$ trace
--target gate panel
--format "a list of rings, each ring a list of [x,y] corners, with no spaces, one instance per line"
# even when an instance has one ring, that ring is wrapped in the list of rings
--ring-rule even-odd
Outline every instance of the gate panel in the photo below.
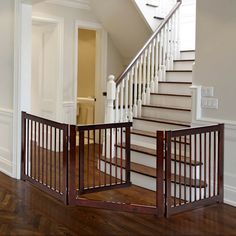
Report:
[[[78,152],[77,166],[78,165],[77,173],[79,180],[77,184],[78,194],[80,195],[95,192],[109,190],[116,188],[126,187],[130,185],[130,129],[131,123],[121,123],[117,124],[108,124],[85,126],[77,126]]]
[[[21,179],[29,181],[39,188],[67,204],[68,167],[68,125],[55,122],[22,112],[22,158]]]

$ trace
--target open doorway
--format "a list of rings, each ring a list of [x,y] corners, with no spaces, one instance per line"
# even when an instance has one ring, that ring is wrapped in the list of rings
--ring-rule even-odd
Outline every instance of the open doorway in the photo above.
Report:
[[[95,95],[95,88],[96,66],[96,31],[87,29],[78,29],[78,60],[77,83],[77,101],[76,124],[94,124],[95,120],[95,104],[96,100]]]

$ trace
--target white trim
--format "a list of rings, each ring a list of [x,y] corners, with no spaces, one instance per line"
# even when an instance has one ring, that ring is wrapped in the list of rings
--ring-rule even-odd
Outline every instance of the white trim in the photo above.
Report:
[[[20,137],[21,117],[20,109],[21,99],[21,92],[20,94],[21,86],[20,64],[21,60],[20,58],[21,54],[21,21],[22,17],[21,12],[21,1],[17,0],[14,1],[15,4],[14,15],[14,84],[13,117],[13,163],[15,164],[15,168],[13,170],[12,176],[19,179],[20,177],[20,144]]]
[[[76,124],[76,120],[77,100],[77,88],[78,66],[78,29],[84,29],[95,30],[96,32],[97,37],[96,38],[97,50],[96,57],[97,55],[96,62],[96,75],[95,86],[98,87],[97,85],[101,85],[103,81],[101,80],[106,78],[107,74],[107,33],[100,24],[88,21],[75,20],[75,45],[74,66],[74,117],[74,122],[72,123]]]
[[[57,117],[57,121],[60,122],[63,120],[62,113],[63,115],[63,90],[64,70],[64,18],[57,17],[53,16],[46,16],[48,17],[41,16],[36,13],[32,16],[32,23],[34,22],[51,23],[56,24],[58,28],[59,42],[58,48],[59,54],[59,64],[58,71],[59,79],[58,77],[57,97],[57,109],[56,107],[57,112],[56,117]]]
[[[224,203],[227,203],[228,204],[236,207],[236,187],[231,186],[227,185],[224,185],[224,195],[231,196],[229,200],[229,197],[225,197],[224,199]]]
[[[45,3],[58,5],[67,7],[81,9],[85,10],[89,10],[91,9],[90,4],[88,0],[48,0],[46,1],[45,2]]]
[[[13,110],[10,109],[0,108],[0,116],[3,116],[13,118]]]

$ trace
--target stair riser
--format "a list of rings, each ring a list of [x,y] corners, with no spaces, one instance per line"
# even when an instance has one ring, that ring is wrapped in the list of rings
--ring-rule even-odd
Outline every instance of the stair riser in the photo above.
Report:
[[[131,180],[132,184],[136,185],[140,187],[154,191],[156,191],[156,179],[151,177],[150,177],[134,172],[131,171]],[[182,200],[184,198],[185,188],[183,185],[179,186],[179,184],[177,184],[171,183],[171,196],[174,196],[174,190],[176,187],[176,195],[178,198],[179,194],[179,187],[181,190],[181,196]],[[186,200],[189,201],[190,199],[190,187],[186,186]],[[200,195],[200,189],[198,188],[196,188],[196,193],[197,197],[196,200],[199,200],[200,198],[199,193]],[[192,186],[191,191],[192,199],[194,199],[195,193],[195,188],[193,187]],[[101,171],[105,172],[105,164],[102,160],[101,163]],[[108,174],[110,174],[110,165],[108,164],[106,165],[107,173]],[[120,168],[117,168],[117,178],[120,178]],[[115,169],[113,165],[112,170],[112,176],[115,177]],[[123,179],[125,179],[125,170],[122,170]],[[201,192],[202,198],[204,195],[204,190],[202,187]],[[164,188],[164,184],[163,182],[163,186]]]
[[[184,97],[174,96],[156,95],[151,95],[151,105],[161,106],[178,107],[188,109],[192,108],[191,107],[191,97]]]
[[[134,119],[133,121],[133,125],[134,129],[150,131],[151,132],[159,130],[165,130],[176,129],[180,129],[187,128],[179,125],[176,125],[164,124],[160,123],[147,121],[142,120],[138,120]]]
[[[192,70],[193,64],[195,62],[191,61],[177,61],[179,62],[174,62],[174,70]]]
[[[178,121],[186,122],[190,122],[191,120],[191,112],[187,111],[183,111],[167,109],[158,108],[146,107],[142,107],[142,115],[146,117],[164,119]]]
[[[160,93],[175,94],[191,95],[190,84],[171,84],[165,83],[161,83],[159,84],[159,88],[158,92]]]
[[[131,134],[131,143],[136,145],[145,147],[156,150],[156,140],[157,139],[144,136],[133,134]],[[183,144],[181,144],[181,152],[184,157],[185,154],[185,145]],[[176,155],[180,154],[179,153],[180,147],[179,143],[176,143]],[[189,156],[189,152],[190,146],[188,145],[186,145],[186,156]],[[174,153],[174,145],[172,145],[172,153]]]
[[[195,58],[195,52],[189,51],[191,52],[181,52],[180,57],[181,60],[194,60]]]
[[[192,72],[167,72],[166,77],[166,81],[184,82],[192,82]]]

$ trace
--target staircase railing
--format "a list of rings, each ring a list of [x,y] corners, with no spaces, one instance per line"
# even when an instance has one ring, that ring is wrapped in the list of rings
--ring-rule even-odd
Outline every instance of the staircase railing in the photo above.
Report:
[[[178,58],[180,53],[179,46],[179,11],[182,0],[177,0],[177,3],[161,24],[156,31],[150,38],[124,71],[116,80],[113,75],[109,75],[107,87],[107,99],[106,122],[123,122],[132,121],[133,117],[140,117],[141,113],[142,105],[150,104],[150,94],[158,91],[158,81],[166,81],[166,70],[173,70],[173,61]]]

